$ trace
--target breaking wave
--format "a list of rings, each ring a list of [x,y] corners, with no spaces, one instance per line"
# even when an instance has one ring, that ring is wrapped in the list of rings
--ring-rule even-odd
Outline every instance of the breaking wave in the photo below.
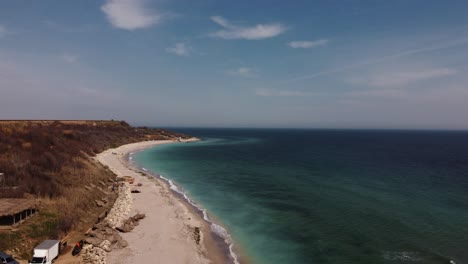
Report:
[[[169,184],[169,188],[181,196],[190,204],[199,210],[202,214],[204,220],[210,224],[211,231],[217,235],[224,240],[229,249],[229,253],[232,260],[234,264],[240,264],[237,256],[234,251],[234,244],[230,235],[227,230],[223,227],[213,222],[208,216],[206,210],[192,200],[187,195],[183,190],[173,183],[173,181],[161,175],[156,175],[161,179],[165,181]]]

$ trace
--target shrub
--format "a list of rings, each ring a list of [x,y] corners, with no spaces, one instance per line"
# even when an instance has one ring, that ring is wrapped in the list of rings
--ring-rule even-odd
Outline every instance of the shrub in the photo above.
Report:
[[[89,184],[115,177],[108,169],[94,162],[90,162],[89,158],[111,146],[115,147],[124,144],[146,140],[147,138],[162,139],[168,136],[175,138],[187,136],[159,129],[143,128],[136,129],[123,121],[0,121],[0,172],[5,173],[5,179],[2,184],[11,189],[6,192],[0,192],[0,198],[15,197],[30,197],[51,199],[50,208],[56,214],[52,215],[46,215],[38,226],[31,225],[29,232],[31,237],[38,238],[47,235],[65,233],[72,229],[79,219],[79,215],[85,215],[97,197],[103,198],[104,194],[100,192],[89,192],[84,189]]]

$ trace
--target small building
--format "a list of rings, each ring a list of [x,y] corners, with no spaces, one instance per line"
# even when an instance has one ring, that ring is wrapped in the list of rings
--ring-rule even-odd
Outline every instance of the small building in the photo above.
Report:
[[[8,229],[15,225],[20,223],[25,219],[34,214],[37,210],[36,202],[34,200],[30,199],[3,198],[2,198],[0,201],[0,229]]]

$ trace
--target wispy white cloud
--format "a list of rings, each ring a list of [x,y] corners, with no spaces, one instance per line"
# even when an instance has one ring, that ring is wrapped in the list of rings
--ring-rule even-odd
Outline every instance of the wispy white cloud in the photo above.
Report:
[[[396,59],[421,53],[429,52],[446,49],[468,44],[468,38],[462,38],[432,46],[419,48],[415,49],[406,50],[399,53],[392,54],[366,60],[359,62],[346,65],[339,67],[326,70],[289,79],[282,82],[284,84],[302,80],[314,79],[315,78],[349,70],[366,66],[369,66]]]
[[[192,50],[192,48],[188,46],[187,46],[183,43],[176,43],[174,46],[166,48],[166,52],[178,55],[179,56],[189,56]]]
[[[400,89],[368,89],[370,90],[354,91],[350,92],[349,95],[353,97],[359,98],[368,97],[391,98],[398,99],[402,99],[408,97],[408,91]]]
[[[287,30],[286,26],[280,23],[262,24],[258,24],[254,26],[245,27],[241,26],[234,25],[224,18],[220,16],[212,16],[211,20],[225,29],[220,30],[211,34],[211,36],[224,39],[239,39],[254,40],[258,40],[275,37],[283,33]]]
[[[329,42],[329,40],[327,39],[318,39],[320,40],[310,41],[292,41],[286,44],[290,47],[293,48],[310,48],[320,46],[326,46]]]
[[[78,63],[78,59],[79,59],[77,55],[69,54],[65,53],[67,54],[62,54],[60,57],[60,59],[67,63],[72,64],[76,63],[77,61]]]
[[[294,97],[313,96],[318,95],[318,93],[300,91],[292,90],[284,90],[274,89],[260,88],[255,90],[255,94],[258,96],[267,97]]]
[[[6,27],[2,25],[0,25],[0,37],[2,37],[6,35],[7,31]]]
[[[349,82],[353,84],[362,84],[367,85],[373,87],[402,87],[415,82],[434,79],[451,76],[457,74],[457,72],[455,69],[445,68],[431,68],[433,69],[428,69],[408,71],[391,72],[387,72],[376,74],[366,77],[355,77],[350,79]]]
[[[117,28],[127,30],[133,30],[137,29],[146,28],[158,23],[162,20],[162,14],[158,13],[154,10],[149,9],[146,5],[147,0],[107,0],[105,4],[100,8],[106,14],[107,18],[112,25]]]
[[[211,20],[214,22],[223,27],[228,28],[232,28],[233,26],[224,18],[220,16],[213,16],[212,15]]]
[[[240,68],[227,71],[227,74],[237,76],[250,77],[254,76],[253,70],[251,68],[245,67],[240,67]]]
[[[45,20],[41,22],[44,27],[50,30],[59,31],[67,33],[81,33],[95,31],[96,29],[95,25],[91,24],[70,25],[56,22],[57,21],[49,20]]]

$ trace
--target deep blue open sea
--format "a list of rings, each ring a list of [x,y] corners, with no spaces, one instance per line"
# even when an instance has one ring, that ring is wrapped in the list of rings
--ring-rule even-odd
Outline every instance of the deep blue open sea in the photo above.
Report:
[[[178,131],[202,138],[201,142],[163,145],[134,154],[134,161],[142,167],[168,178],[227,229],[238,247],[254,263],[301,263],[376,264],[419,263],[423,264],[468,263],[468,132],[341,130],[274,130],[234,129],[175,129]]]

